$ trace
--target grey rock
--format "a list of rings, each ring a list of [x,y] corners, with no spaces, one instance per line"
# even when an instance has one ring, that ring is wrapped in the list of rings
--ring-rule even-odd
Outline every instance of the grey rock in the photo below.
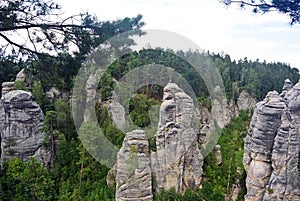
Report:
[[[255,106],[257,102],[255,98],[254,98],[245,90],[243,90],[240,94],[237,100],[238,109],[239,111],[244,110],[254,109]]]
[[[114,123],[118,126],[119,129],[124,130],[125,130],[126,126],[125,112],[125,108],[118,102],[114,91],[113,93],[112,91],[113,97],[109,104],[108,111],[110,111],[112,115],[112,119]]]
[[[212,102],[212,107],[213,105],[211,112],[212,115],[218,125],[218,127],[223,128],[224,128],[225,125],[230,122],[231,119],[234,115],[230,109],[229,108],[227,103],[227,99],[224,97],[222,97],[222,100],[217,99],[213,99]],[[214,93],[217,93],[218,89],[217,90],[216,88]]]
[[[97,80],[97,76],[99,76],[98,72],[96,72],[90,74],[88,79],[86,82],[85,88],[86,96],[85,95],[86,100],[84,109],[83,114],[84,121],[94,121],[96,120],[94,115],[93,114],[95,104],[96,96],[96,90]]]
[[[208,139],[209,134],[215,129],[215,127],[214,123],[213,118],[208,108],[203,106],[200,106],[199,111],[199,116],[200,128],[198,140],[201,145],[205,144],[207,139]]]
[[[188,189],[196,190],[200,186],[202,178],[202,172],[203,158],[198,147],[197,136],[193,128],[193,122],[195,108],[192,99],[186,94],[174,83],[168,83],[164,90],[163,102],[160,108],[160,118],[158,128],[156,135],[156,153],[151,157],[153,162],[155,160],[155,170],[157,185],[156,189],[159,191],[170,189],[171,187],[175,187],[176,191],[183,194]]]
[[[222,164],[222,159],[221,146],[217,144],[214,148],[214,152],[217,160],[217,164],[220,165]]]
[[[153,201],[152,188],[152,184],[150,158],[148,140],[143,130],[134,130],[134,131],[127,133],[122,145],[122,147],[118,153],[117,157],[116,174],[116,201]]]
[[[30,156],[31,157],[35,157],[45,165],[49,165],[51,153],[43,146],[43,142],[45,137],[45,133],[41,132],[41,128],[43,123],[44,117],[42,110],[36,102],[32,100],[32,96],[30,92],[19,90],[13,90],[2,97],[0,101],[0,120],[1,142],[1,162],[4,159],[9,159],[13,157],[17,157],[24,161],[28,160]]]
[[[156,152],[150,153],[149,149],[148,140],[143,130],[136,130],[127,133],[117,157],[117,163],[107,175],[107,184],[114,185],[114,175],[117,189],[116,194],[116,200],[121,201],[126,200],[135,201],[146,200],[153,201],[152,189],[152,185],[156,191],[167,190],[174,187],[178,193],[183,193],[188,189],[195,190],[199,188],[202,180],[202,174],[203,158],[198,147],[198,137],[193,128],[195,121],[194,117],[195,107],[192,98],[186,94],[174,83],[169,83],[164,89],[163,103],[161,105],[157,132],[156,135]]]
[[[300,91],[297,84],[293,87],[290,81],[286,80],[281,94],[275,91],[269,92],[264,100],[256,105],[248,133],[247,137],[245,138],[244,157],[243,163],[247,174],[246,184],[247,190],[246,201],[265,201],[278,200],[283,201],[300,200],[300,192],[298,162],[299,153],[300,117]]]
[[[3,96],[9,92],[13,90],[14,90],[14,82],[3,82],[2,85],[2,96]]]
[[[230,122],[232,118],[238,116],[239,114],[239,108],[237,108],[234,105],[233,101],[230,101],[228,105],[227,100],[228,99],[224,96],[225,97],[220,96],[217,96],[216,98],[212,100],[212,104],[211,115],[212,115],[214,119],[212,120],[213,122],[216,121],[216,122],[220,128],[224,128],[224,126]],[[218,94],[220,89],[220,88],[218,85],[214,90],[213,94],[214,93]]]
[[[25,74],[25,69],[22,69],[16,76],[15,81],[20,81],[25,83],[28,79],[28,77],[26,73]]]
[[[51,99],[58,98],[60,98],[66,100],[68,99],[68,94],[65,92],[60,91],[60,90],[55,87],[51,87],[46,93],[47,97]]]
[[[289,79],[287,79],[284,81],[284,85],[282,89],[282,93],[279,95],[282,97],[284,97],[288,91],[292,88],[293,84]]]
[[[116,182],[117,166],[117,165],[116,163],[113,167],[108,173],[106,177],[106,181],[108,186],[110,187],[114,187]]]

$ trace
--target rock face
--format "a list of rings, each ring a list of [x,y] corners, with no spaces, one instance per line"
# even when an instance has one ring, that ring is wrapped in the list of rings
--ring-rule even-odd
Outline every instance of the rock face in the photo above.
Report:
[[[28,87],[30,84],[30,80],[29,76],[25,73],[25,69],[23,69],[16,75],[15,80],[16,81],[10,82],[3,82],[2,85],[2,96],[3,96],[7,93],[13,90],[15,90],[15,82],[23,82],[26,87]]]
[[[246,90],[243,90],[240,94],[237,100],[238,109],[239,111],[243,110],[247,110],[252,109],[254,108],[257,102]]]
[[[113,97],[110,103],[109,104],[108,111],[110,111],[112,115],[112,119],[115,124],[122,130],[125,128],[126,124],[125,113],[125,111],[124,107],[118,102],[114,100],[116,100],[115,95],[116,97],[114,90],[113,93],[112,91]]]
[[[217,144],[214,148],[214,152],[217,160],[217,164],[220,165],[222,164],[222,157],[221,150],[221,146]]]
[[[25,83],[28,82],[29,77],[28,76],[25,72],[25,69],[23,69],[16,75],[15,82],[17,81],[21,81]]]
[[[193,128],[194,127],[193,122],[195,108],[192,99],[186,94],[174,83],[169,83],[164,89],[164,93],[163,102],[160,108],[160,118],[158,128],[156,135],[156,154],[153,154],[156,159],[156,164],[152,167],[156,166],[155,173],[156,171],[157,190],[166,190],[175,187],[176,191],[183,194],[188,189],[197,189],[200,185],[202,177],[202,172],[203,158],[198,147],[197,136]]]
[[[122,147],[118,153],[117,158],[117,164],[116,183],[117,187],[116,196],[116,201],[149,201],[153,200],[152,190],[151,175],[151,170],[148,140],[143,130],[136,130],[135,131],[127,133],[123,143]]]
[[[45,137],[45,134],[40,131],[44,117],[42,110],[36,102],[32,100],[32,96],[30,92],[19,90],[14,90],[7,93],[1,98],[0,103],[0,121],[1,143],[1,161],[6,158],[18,157],[25,162],[29,157],[34,157],[41,161],[44,165],[48,165],[50,158],[50,154],[42,144]]]
[[[268,93],[265,99],[257,104],[251,122],[247,137],[245,139],[244,167],[247,173],[246,185],[247,189],[246,201],[264,201],[279,200],[285,201],[300,200],[300,183],[298,166],[300,126],[300,85],[299,83],[292,87],[291,82],[287,80],[284,85],[282,95],[275,91]]]
[[[163,102],[160,108],[160,118],[156,135],[156,152],[149,153],[149,147],[147,138],[142,130],[137,130],[127,133],[117,157],[117,165],[108,173],[107,181],[110,185],[114,182],[112,178],[116,173],[116,183],[117,187],[116,198],[117,201],[130,200],[130,201],[153,200],[152,191],[152,185],[156,191],[167,190],[174,187],[178,193],[183,193],[188,189],[196,190],[200,185],[202,178],[202,172],[203,158],[198,147],[198,138],[196,133],[193,128],[195,110],[193,100],[186,94],[175,84],[169,83],[164,89],[164,95]]]
[[[2,85],[2,96],[3,96],[9,92],[13,90],[14,90],[14,82],[3,82]]]

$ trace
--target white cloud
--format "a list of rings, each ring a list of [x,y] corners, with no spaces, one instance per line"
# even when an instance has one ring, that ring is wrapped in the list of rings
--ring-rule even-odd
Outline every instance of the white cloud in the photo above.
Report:
[[[65,0],[59,2],[68,13],[73,14],[87,10],[91,13],[96,14],[100,20],[113,20],[125,17],[133,17],[141,13],[146,24],[145,28],[169,30],[185,36],[196,42],[202,48],[210,51],[219,52],[223,50],[234,58],[237,59],[246,57],[254,59],[258,58],[289,63],[300,68],[300,62],[297,55],[296,49],[300,44],[300,40],[294,41],[290,38],[295,36],[290,34],[293,32],[298,33],[300,30],[300,26],[296,25],[292,28],[288,25],[289,19],[287,16],[273,12],[264,15],[258,14],[254,14],[248,10],[242,10],[233,5],[230,7],[223,6],[218,0],[152,0],[104,0],[99,1],[91,0]],[[289,37],[285,45],[281,44],[285,37]],[[268,36],[272,36],[269,40],[265,40]],[[256,36],[261,33],[260,37]]]

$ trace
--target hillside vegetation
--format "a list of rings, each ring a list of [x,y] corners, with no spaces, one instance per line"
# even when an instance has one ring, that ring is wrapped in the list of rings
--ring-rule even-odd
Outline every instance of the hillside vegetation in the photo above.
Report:
[[[38,26],[40,34],[46,34],[52,45],[58,51],[53,55],[49,54],[50,49],[45,47],[41,53],[22,46],[18,47],[19,55],[14,50],[9,54],[5,53],[6,48],[0,50],[0,82],[13,81],[16,75],[23,68],[30,79],[23,83],[15,83],[15,88],[31,91],[37,102],[42,108],[45,115],[43,130],[48,136],[44,141],[44,146],[55,146],[53,167],[44,167],[35,159],[23,162],[16,158],[9,160],[4,160],[0,168],[0,201],[30,201],[34,200],[45,201],[65,201],[114,200],[116,188],[106,185],[106,178],[109,168],[100,163],[91,156],[81,143],[71,115],[70,97],[76,75],[88,54],[104,41],[113,36],[128,31],[134,31],[132,35],[142,34],[141,28],[144,24],[141,15],[131,18],[126,18],[110,22],[99,22],[95,17],[88,15],[83,15],[78,26],[69,28],[61,33],[65,40],[59,42],[60,37],[54,37],[50,26],[46,24]],[[113,123],[110,112],[106,106],[111,99],[112,93],[117,81],[133,69],[146,64],[157,64],[173,68],[187,80],[194,90],[200,105],[211,108],[210,95],[204,82],[192,66],[176,54],[188,57],[192,56],[205,60],[210,59],[219,71],[223,80],[227,100],[236,103],[239,93],[243,90],[247,90],[251,95],[259,100],[263,99],[268,91],[274,90],[281,91],[284,80],[288,78],[295,84],[299,79],[299,70],[283,63],[254,61],[246,59],[232,60],[229,55],[223,55],[206,52],[177,51],[158,49],[146,49],[138,52],[133,51],[113,62],[102,76],[97,91],[101,98],[95,106],[98,121],[106,137],[117,147],[121,147],[125,134]],[[155,200],[209,200],[213,201],[224,200],[225,195],[231,196],[234,185],[239,185],[242,190],[238,196],[238,200],[243,200],[245,177],[242,164],[243,140],[246,134],[250,116],[244,111],[225,127],[219,140],[221,147],[223,161],[221,165],[217,165],[215,155],[212,153],[205,158],[204,169],[204,179],[202,188],[195,192],[188,191],[183,195],[178,195],[173,188],[168,191],[155,194]],[[134,123],[142,127],[149,125],[150,121],[148,111],[152,105],[160,105],[162,98],[162,87],[149,83],[139,89],[130,101],[130,117]],[[22,21],[39,23],[39,11],[32,22],[28,19],[17,20],[23,16],[21,10],[36,9],[45,9],[42,17],[50,15],[52,7],[41,7],[41,0],[29,1],[12,2],[8,5],[0,3],[0,8],[8,13],[0,22],[1,26],[0,32],[12,33]],[[61,94],[50,98],[47,93],[53,86]],[[154,139],[149,139],[150,147],[154,149]],[[74,43],[77,49],[71,52],[72,47],[69,43]],[[127,44],[133,44],[132,40],[128,39]],[[43,42],[39,40],[33,44]]]

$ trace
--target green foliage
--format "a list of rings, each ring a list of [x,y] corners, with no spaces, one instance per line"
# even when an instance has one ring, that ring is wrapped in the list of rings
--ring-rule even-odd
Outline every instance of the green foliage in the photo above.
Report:
[[[270,63],[255,61],[250,61],[246,58],[236,61],[232,61],[229,55],[221,56],[219,54],[194,52],[185,52],[179,51],[176,53],[184,58],[192,58],[197,57],[203,66],[207,65],[208,59],[212,59],[213,63],[217,68],[221,75],[224,85],[226,94],[228,101],[232,100],[236,103],[237,97],[242,90],[247,90],[251,95],[259,100],[264,98],[268,91],[274,90],[281,91],[285,79],[289,79],[295,83],[300,79],[299,70],[283,63]],[[110,77],[106,78],[108,75],[118,80],[131,70],[140,66],[154,63],[157,64],[171,67],[185,78],[193,89],[201,104],[210,108],[210,95],[206,85],[201,77],[191,65],[184,60],[173,53],[162,49],[147,49],[125,55],[113,63],[108,69],[108,73],[104,75],[103,80],[107,85],[103,84],[98,86],[102,94],[108,94],[103,97],[109,97],[113,86],[110,81]],[[158,100],[162,94],[162,90],[158,88],[154,88],[150,85],[139,90],[149,97],[149,93],[153,93],[152,97]]]
[[[112,92],[114,84],[111,74],[107,72],[105,72],[101,78],[99,84],[99,91],[101,96],[101,100],[104,101],[110,98],[111,98],[112,94]]]
[[[135,174],[134,173],[138,166],[138,151],[137,146],[133,145],[130,147],[130,151],[128,159],[128,164],[127,169],[128,177],[130,177]]]
[[[171,188],[171,189],[157,193],[155,195],[154,200],[157,201],[178,201],[182,200],[182,195],[178,194],[175,189],[176,188]]]
[[[270,194],[274,193],[274,190],[272,188],[268,188],[268,193]]]
[[[207,200],[206,198],[202,196],[199,192],[195,192],[195,191],[188,190],[182,195],[177,193],[174,187],[170,189],[165,191],[159,192],[157,192],[154,196],[154,201],[202,201]]]
[[[77,135],[70,110],[69,100],[59,99],[49,100],[45,92],[52,87],[56,87],[68,96],[74,84],[74,79],[87,55],[91,50],[107,39],[119,33],[131,30],[141,33],[139,29],[143,24],[140,16],[108,22],[98,22],[96,18],[87,14],[82,16],[80,23],[84,26],[94,27],[96,29],[72,29],[72,36],[68,34],[62,35],[63,43],[53,48],[60,49],[68,48],[68,43],[75,40],[78,47],[74,54],[62,52],[53,57],[41,54],[36,57],[30,57],[26,62],[19,60],[17,55],[7,56],[0,55],[0,81],[12,81],[16,74],[25,66],[35,81],[32,87],[32,94],[45,112],[44,132],[54,139],[60,139],[53,156],[54,164],[51,172],[36,161],[31,159],[26,163],[14,158],[2,164],[0,172],[0,200],[76,200],[114,200],[115,189],[107,186],[106,181],[106,176],[109,169],[91,156],[84,147]],[[221,145],[223,161],[222,165],[218,166],[214,154],[210,154],[205,160],[204,172],[205,172],[202,188],[195,192],[187,190],[184,195],[180,195],[173,189],[155,194],[155,200],[224,200],[224,194],[230,193],[232,185],[239,179],[242,190],[237,199],[242,200],[245,193],[245,172],[239,174],[235,171],[239,167],[242,171],[243,142],[246,132],[246,126],[249,122],[249,115],[243,111],[240,116],[231,123],[223,130],[219,143]],[[188,57],[198,56],[200,60],[206,61],[210,57],[221,74],[225,86],[225,90],[228,100],[236,100],[240,92],[245,89],[258,99],[262,99],[269,90],[281,90],[284,79],[288,78],[295,83],[299,80],[299,70],[282,63],[270,63],[244,60],[232,61],[228,55],[223,56],[212,54],[179,51],[178,54]],[[115,61],[102,76],[98,88],[102,100],[109,100],[114,86],[114,79],[119,80],[127,73],[133,69],[143,65],[154,63],[171,67],[185,78],[192,87],[201,105],[211,108],[210,95],[204,81],[190,64],[170,51],[159,49],[149,49],[130,53]],[[103,137],[116,146],[121,147],[125,134],[114,125],[105,103],[97,103],[96,108],[98,122],[92,122],[82,124],[80,132],[84,137],[80,139],[92,147],[94,152],[107,151],[107,143],[103,143]],[[139,89],[129,102],[130,117],[134,123],[142,127],[148,126],[152,120],[149,116],[149,110],[155,105],[159,105],[162,98],[162,86],[149,83]],[[4,27],[10,25],[13,31],[18,14],[13,15],[12,8],[28,5],[27,10],[42,1],[25,0],[20,2],[12,1],[10,10],[6,8],[2,9],[9,14],[0,19]],[[155,152],[155,136],[156,128],[147,128],[145,132],[149,140],[150,149]],[[132,171],[136,165],[136,149],[132,147],[131,151]],[[75,89],[82,92],[80,99],[85,100],[84,84]],[[7,141],[9,146],[14,146],[16,139],[12,139]],[[98,123],[103,131],[104,136],[95,135],[99,132]],[[44,145],[57,145],[49,139]],[[23,89],[23,84],[16,82],[16,88]],[[49,31],[45,29],[51,39],[57,41]],[[83,117],[76,117],[80,125]],[[36,11],[41,9],[40,5],[36,5]],[[11,156],[15,151],[11,149]],[[133,43],[129,39],[127,43]],[[94,70],[92,66],[88,70]],[[87,80],[88,76],[82,79]]]
[[[209,109],[209,111],[211,111],[212,105],[211,101],[209,101],[211,100],[205,97],[201,97],[197,99],[199,100],[198,101],[200,105],[205,107]]]
[[[4,201],[15,200],[29,201],[32,200],[51,201],[56,199],[55,183],[53,177],[48,169],[39,162],[32,158],[27,162],[23,163],[17,158],[13,158],[12,160],[4,162],[1,167],[0,190],[0,199]]]
[[[50,110],[51,109],[51,105],[49,100],[47,96],[42,87],[42,85],[40,81],[36,81],[33,83],[32,94],[34,97],[36,101],[40,106],[43,110],[44,111]]]
[[[140,94],[135,94],[131,100],[129,102],[129,107],[130,117],[133,122],[140,127],[144,128],[144,127],[148,126],[151,122],[150,118],[149,117],[149,110],[152,105],[160,104],[159,103],[159,102],[153,99],[148,99],[146,95]]]
[[[219,167],[217,164],[216,158],[214,153],[212,152],[205,158],[204,163],[204,168],[205,176],[202,189],[200,189],[201,194],[209,200],[224,200],[224,194],[230,195],[232,190],[232,186],[238,181],[240,181],[239,185],[242,187],[242,192],[245,193],[245,186],[244,184],[245,180],[242,161],[243,153],[243,139],[247,132],[247,126],[250,120],[250,114],[246,111],[241,111],[240,116],[236,118],[230,123],[222,130],[222,134],[218,142],[221,147],[222,159],[222,163]],[[242,172],[238,173],[237,169],[238,169]],[[244,197],[241,194],[240,197]]]
[[[14,81],[15,77],[20,70],[24,67],[24,62],[21,60],[19,60],[19,62],[14,61],[14,57],[4,57],[0,55],[0,81],[1,83],[9,81]]]
[[[122,145],[123,140],[125,136],[124,132],[123,132],[117,128],[118,127],[114,124],[113,123],[112,118],[109,113],[106,106],[98,104],[97,102],[96,107],[96,113],[99,124],[103,132],[107,139],[115,145],[120,148]]]
[[[251,95],[259,100],[263,99],[269,91],[275,90],[279,92],[281,91],[285,79],[290,79],[294,83],[298,82],[299,78],[299,70],[283,63],[270,63],[255,61],[248,61],[246,57],[245,60],[231,61],[229,54],[222,57],[218,54],[210,54],[209,56],[212,58],[218,69],[221,74],[225,88],[226,95],[228,100],[232,100],[236,102],[238,94],[244,89],[248,91]]]
[[[19,80],[17,81],[15,81],[14,84],[14,88],[17,90],[26,90],[27,89],[23,81]]]
[[[182,58],[178,56],[171,51],[166,51],[162,49],[159,48],[155,49],[148,49],[142,50],[138,52],[132,52],[122,57],[113,63],[108,67],[108,71],[111,75],[111,76],[117,80],[121,79],[126,73],[133,69],[144,65],[151,64],[156,64],[166,66],[172,68],[184,77],[189,83],[198,97],[208,97],[209,95],[208,90],[203,80],[196,70],[186,61]],[[156,86],[150,83],[149,85],[140,89],[140,91],[145,91],[141,93],[154,98],[158,100],[162,95],[162,86]],[[201,53],[190,52],[192,51],[186,52],[181,51],[177,53],[182,55],[184,57],[189,57],[198,56],[200,62],[208,61],[207,60],[208,57]],[[172,77],[173,81],[177,79],[176,77]]]

